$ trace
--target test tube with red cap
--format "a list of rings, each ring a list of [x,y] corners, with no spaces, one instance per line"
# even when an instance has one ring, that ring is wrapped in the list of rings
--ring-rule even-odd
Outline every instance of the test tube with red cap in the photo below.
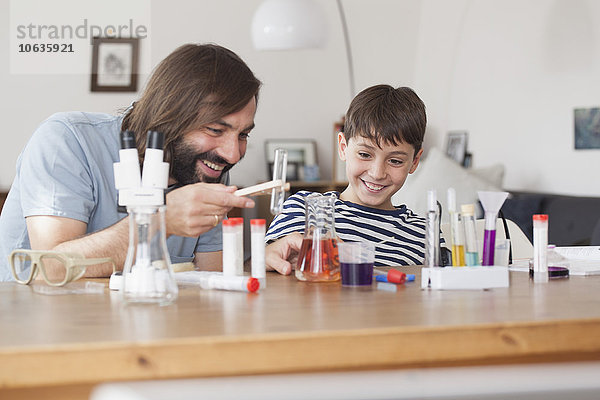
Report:
[[[266,288],[266,275],[265,252],[265,243],[266,223],[266,219],[253,219],[250,221],[251,229],[251,275],[260,281],[260,285],[261,289]]]
[[[243,218],[239,217],[236,217],[227,219],[232,221],[233,225],[233,231],[235,234],[235,267],[233,275],[243,275],[244,251],[244,241],[243,236],[244,222]]]
[[[547,254],[548,244],[548,215],[544,214],[535,214],[533,217],[533,246],[534,250],[533,259],[533,276],[534,282],[548,282],[548,276]]]
[[[244,291],[252,293],[258,291],[260,287],[260,282],[256,278],[245,276],[227,276],[219,274],[212,274],[207,276],[200,282],[200,286],[204,289],[216,289],[238,291]]]
[[[178,284],[191,285],[198,285],[203,289],[216,289],[236,291],[256,292],[260,287],[260,282],[255,278],[244,276],[225,276],[222,272],[214,271],[194,271],[175,272],[175,279]]]
[[[238,264],[242,264],[243,269],[243,256],[240,254],[239,249],[240,236],[239,231],[243,226],[237,218],[232,218],[222,221],[222,227],[223,249],[222,253],[223,267],[223,276],[231,276],[242,275],[238,273]]]

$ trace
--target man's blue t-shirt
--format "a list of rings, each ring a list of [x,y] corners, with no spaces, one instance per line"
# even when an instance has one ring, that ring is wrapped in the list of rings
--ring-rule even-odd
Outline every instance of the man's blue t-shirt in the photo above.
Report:
[[[13,249],[30,247],[25,217],[39,215],[57,216],[75,219],[87,223],[87,233],[92,233],[111,226],[128,214],[117,212],[117,192],[114,182],[113,163],[119,161],[119,134],[121,130],[122,117],[95,113],[70,112],[54,114],[38,127],[17,160],[16,175],[0,216],[0,281],[13,280],[7,258]],[[221,225],[196,238],[172,236],[166,239],[172,263],[193,261],[195,252],[209,252],[222,250]]]

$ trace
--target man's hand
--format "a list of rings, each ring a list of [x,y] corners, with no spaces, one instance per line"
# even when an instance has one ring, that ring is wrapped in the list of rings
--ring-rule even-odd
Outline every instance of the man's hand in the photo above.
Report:
[[[167,235],[173,235],[192,237],[198,236],[208,231],[216,226],[233,207],[244,208],[252,208],[256,204],[251,199],[237,196],[232,193],[238,189],[234,186],[227,186],[220,184],[196,183],[173,190],[167,196],[167,206],[166,223]]]
[[[283,237],[268,245],[265,250],[265,259],[267,270],[275,270],[284,275],[289,275],[293,269],[293,265],[296,265],[298,256],[303,240],[303,235],[297,232]]]

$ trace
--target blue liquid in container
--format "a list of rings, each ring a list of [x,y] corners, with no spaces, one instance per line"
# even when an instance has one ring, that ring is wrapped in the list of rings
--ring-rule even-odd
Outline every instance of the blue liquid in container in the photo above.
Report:
[[[467,252],[465,253],[466,265],[469,266],[475,266],[479,265],[479,260],[478,253],[476,252]]]

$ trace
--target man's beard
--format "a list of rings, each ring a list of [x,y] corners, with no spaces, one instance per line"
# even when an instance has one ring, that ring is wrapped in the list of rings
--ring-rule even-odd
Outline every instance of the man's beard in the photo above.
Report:
[[[174,146],[172,161],[172,170],[171,174],[180,186],[201,182],[210,183],[219,183],[226,172],[234,166],[230,164],[214,152],[210,151],[201,153],[196,152],[182,140],[180,138]],[[211,177],[203,175],[199,175],[197,164],[198,160],[199,162],[206,161],[220,165],[226,165],[218,177]]]

